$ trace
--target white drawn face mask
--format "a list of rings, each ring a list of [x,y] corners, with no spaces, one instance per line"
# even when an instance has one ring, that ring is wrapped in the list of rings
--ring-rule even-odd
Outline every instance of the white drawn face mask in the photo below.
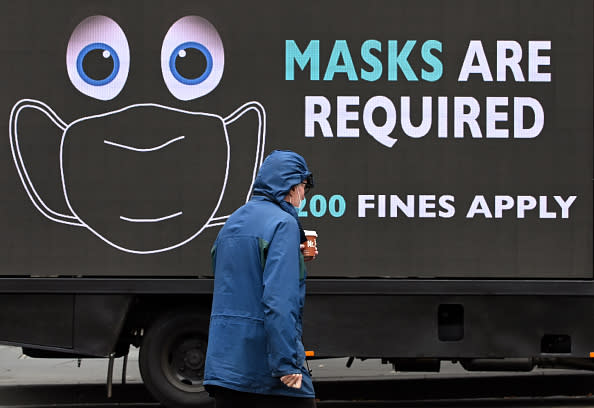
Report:
[[[81,118],[67,124],[48,106],[40,101],[25,99],[16,103],[11,112],[10,123],[10,139],[13,158],[21,180],[31,201],[44,216],[55,222],[86,228],[109,245],[126,252],[140,254],[164,252],[184,245],[199,235],[206,228],[223,224],[228,215],[216,216],[227,186],[232,149],[226,127],[249,111],[256,111],[258,118],[257,142],[252,182],[263,159],[265,132],[265,110],[258,102],[248,102],[226,117],[204,112],[192,112],[150,103],[131,105],[118,110]],[[63,193],[69,212],[62,213],[51,209],[38,193],[27,170],[27,158],[23,156],[19,139],[19,117],[22,112],[31,109],[41,112],[62,131],[59,154],[56,159],[60,168]],[[139,132],[137,123],[142,123],[150,132]],[[250,187],[246,201],[251,193]]]

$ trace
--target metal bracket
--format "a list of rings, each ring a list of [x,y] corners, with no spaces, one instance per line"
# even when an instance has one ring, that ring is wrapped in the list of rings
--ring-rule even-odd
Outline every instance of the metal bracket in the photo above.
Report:
[[[115,357],[115,353],[112,352],[109,356],[108,368],[107,379],[107,398],[111,398],[112,396],[112,391],[113,373],[114,361]]]

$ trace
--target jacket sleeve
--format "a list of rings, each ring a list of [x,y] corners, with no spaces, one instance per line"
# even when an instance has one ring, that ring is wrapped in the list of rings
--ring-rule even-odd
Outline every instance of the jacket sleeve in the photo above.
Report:
[[[277,377],[302,372],[297,362],[303,359],[299,355],[297,325],[299,310],[299,235],[296,223],[282,222],[277,228],[269,246],[266,261],[263,272],[263,293],[262,300],[264,308],[264,324],[268,341],[268,361],[272,376]]]

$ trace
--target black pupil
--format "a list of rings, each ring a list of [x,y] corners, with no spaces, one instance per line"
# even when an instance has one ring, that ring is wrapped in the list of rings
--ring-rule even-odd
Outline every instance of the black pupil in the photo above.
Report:
[[[89,78],[99,81],[108,78],[114,69],[114,61],[112,55],[105,56],[104,53],[108,54],[108,51],[101,49],[94,49],[85,55],[82,62],[83,70]]]
[[[190,80],[199,78],[206,71],[207,65],[207,60],[203,52],[195,48],[187,48],[180,51],[176,57],[175,64],[178,73],[185,78]]]

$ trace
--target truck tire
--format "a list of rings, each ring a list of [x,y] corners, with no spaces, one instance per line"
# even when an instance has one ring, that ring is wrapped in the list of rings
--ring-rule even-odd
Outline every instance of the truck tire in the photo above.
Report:
[[[208,314],[197,312],[180,311],[163,315],[155,320],[145,333],[139,353],[139,367],[144,384],[152,395],[167,408],[214,407],[214,399],[210,398],[203,385],[204,366],[206,353],[208,324]]]

